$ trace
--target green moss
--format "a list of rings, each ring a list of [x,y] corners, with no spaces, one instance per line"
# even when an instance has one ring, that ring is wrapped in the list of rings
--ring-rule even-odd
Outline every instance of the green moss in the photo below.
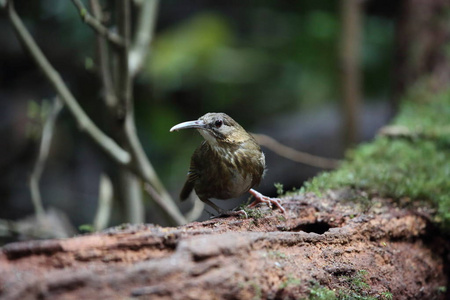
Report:
[[[284,189],[283,184],[282,184],[278,182],[276,183],[274,183],[275,189],[276,187],[278,197],[282,196],[284,193]]]
[[[299,286],[301,284],[301,280],[298,278],[294,277],[290,275],[290,276],[283,281],[280,285],[279,290],[284,289],[290,286],[293,287]]]
[[[239,282],[238,284],[238,288],[244,290],[248,290],[253,291],[254,294],[252,299],[262,299],[262,290],[260,285],[256,282],[252,280],[248,280],[250,281]]]
[[[78,227],[78,228],[80,232],[85,233],[91,233],[95,231],[95,229],[93,225],[91,224],[83,224]]]
[[[239,209],[245,211],[247,214],[248,218],[254,219],[254,221],[256,221],[264,217],[268,214],[269,214],[269,211],[264,211],[260,209],[256,208],[248,208],[248,205],[244,205],[242,203],[239,207]],[[241,216],[244,217],[246,216]]]
[[[285,222],[287,220],[285,216],[283,215],[277,215],[276,217],[278,221],[283,222]]]
[[[347,294],[344,292],[339,294],[337,299],[342,300],[377,300],[377,298],[376,297],[368,296],[364,296],[360,295],[357,293],[352,292],[348,294]]]
[[[388,292],[385,292],[381,293],[381,295],[382,299],[391,300],[393,299],[393,297],[392,293]]]
[[[359,270],[357,273],[352,276],[342,276],[343,281],[350,287],[344,291],[346,292],[341,291],[339,291],[343,293],[343,296],[339,298],[342,299],[351,299],[353,298],[348,298],[348,296],[362,296],[359,294],[367,294],[368,291],[370,291],[370,286],[366,283],[365,278],[366,273],[367,275],[367,270]]]
[[[389,300],[393,299],[392,293],[388,292],[384,292],[379,295],[373,296],[361,295],[359,292],[353,291],[350,289],[343,289],[336,292],[325,287],[317,285],[310,289],[309,300],[376,300],[378,299]]]
[[[311,287],[309,298],[311,300],[336,300],[337,298],[334,291],[331,290],[327,288],[317,285],[312,288]]]
[[[401,105],[400,113],[394,121],[394,125],[401,125],[406,127],[420,137],[425,137],[438,142],[444,142],[448,147],[450,140],[450,90],[434,94],[427,89],[424,85],[418,85],[410,90]]]
[[[283,253],[279,251],[273,250],[272,251],[268,251],[268,256],[273,259],[285,259],[287,258],[286,254]]]
[[[329,189],[348,187],[358,190],[362,190],[382,196],[391,197],[398,200],[408,198],[414,200],[426,201],[436,208],[437,212],[435,220],[440,223],[446,230],[450,230],[450,95],[450,90],[434,95],[417,88],[407,96],[398,116],[392,123],[396,126],[401,126],[407,129],[399,136],[379,136],[373,142],[361,145],[356,149],[348,153],[347,157],[338,170],[324,173],[307,182],[302,190],[319,194]]]
[[[335,291],[319,285],[316,283],[310,290],[309,300],[374,300],[379,299],[388,300],[392,299],[392,294],[389,292],[384,292],[378,295],[372,292],[370,286],[366,283],[365,278],[367,271],[361,269],[352,276],[342,276],[341,278],[342,288]]]

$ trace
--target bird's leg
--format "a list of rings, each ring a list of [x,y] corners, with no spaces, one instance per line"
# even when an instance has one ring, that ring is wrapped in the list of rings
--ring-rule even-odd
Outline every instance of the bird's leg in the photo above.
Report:
[[[229,216],[242,215],[246,218],[248,218],[248,217],[247,213],[243,210],[233,211],[227,211],[221,208],[214,203],[208,199],[201,199],[203,202],[207,204],[213,208],[218,212],[218,216],[216,217],[225,216]]]
[[[250,189],[249,192],[251,194],[255,197],[255,199],[252,203],[247,206],[250,207],[254,207],[259,203],[267,203],[270,207],[272,203],[273,204],[279,208],[282,212],[283,213],[285,213],[285,209],[283,207],[280,202],[280,199],[276,198],[272,198],[265,196],[253,189]]]

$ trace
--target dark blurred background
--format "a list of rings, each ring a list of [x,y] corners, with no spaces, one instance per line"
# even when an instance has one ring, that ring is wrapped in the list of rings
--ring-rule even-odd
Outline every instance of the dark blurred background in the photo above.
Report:
[[[170,127],[180,122],[196,119],[207,112],[226,112],[251,132],[266,134],[295,149],[330,158],[342,158],[345,150],[341,92],[341,70],[339,66],[339,49],[342,23],[340,1],[333,0],[261,1],[206,1],[160,0],[155,36],[148,61],[134,83],[137,129],[146,152],[168,190],[176,199],[184,181],[192,152],[201,141],[200,135],[193,131],[169,133]],[[56,94],[34,62],[22,49],[6,17],[0,14],[0,219],[17,220],[34,213],[27,181],[38,151],[43,112]],[[102,109],[99,81],[91,68],[95,52],[94,33],[81,20],[71,1],[58,0],[30,1],[15,1],[17,10],[46,56],[59,72],[87,113],[97,122],[98,110]],[[92,223],[98,200],[99,177],[102,170],[103,156],[86,136],[78,131],[75,122],[67,110],[63,110],[58,120],[49,158],[40,184],[44,206],[56,208],[65,213],[74,226]],[[358,123],[358,141],[370,140],[379,128],[388,121],[393,112],[392,100],[396,25],[400,1],[366,1],[363,8],[360,62],[363,102]],[[285,190],[300,188],[303,182],[323,170],[283,158],[264,148],[269,172],[260,187],[262,193],[276,195],[275,182],[283,183]],[[151,210],[151,203],[146,203],[147,210]],[[155,221],[149,216],[147,222]]]

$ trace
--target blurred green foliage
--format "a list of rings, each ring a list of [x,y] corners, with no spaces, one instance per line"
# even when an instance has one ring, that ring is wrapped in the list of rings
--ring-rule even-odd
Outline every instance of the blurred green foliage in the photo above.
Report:
[[[156,34],[151,56],[146,71],[158,97],[168,97],[167,93],[179,90],[198,89],[200,94],[199,100],[204,105],[218,110],[231,109],[235,105],[244,103],[261,104],[258,108],[263,113],[315,105],[329,101],[336,101],[339,97],[338,44],[340,31],[339,14],[336,7],[331,6],[326,10],[313,9],[308,11],[297,11],[276,9],[270,10],[264,7],[251,7],[250,29],[238,31],[244,20],[235,20],[218,12],[200,12],[187,19],[183,20]],[[366,83],[369,98],[385,96],[389,89],[389,76],[393,31],[393,23],[388,20],[368,16],[364,28],[364,41],[362,51],[362,69],[371,78]]]
[[[209,111],[223,111],[235,117],[246,129],[266,118],[339,101],[339,82],[338,55],[340,28],[339,6],[334,0],[322,1],[301,0],[293,3],[266,1],[242,3],[234,5],[221,3],[204,3],[183,11],[184,2],[180,0],[161,1],[156,29],[147,63],[136,81],[135,92],[137,128],[147,152],[165,181],[170,182],[180,177],[180,171],[187,168],[190,153],[200,141],[199,137],[191,138],[196,133],[179,135],[167,133],[169,128],[180,121],[197,118]],[[88,75],[92,76],[96,69],[95,60],[95,36],[91,28],[81,22],[78,12],[70,1],[47,0],[30,3],[17,1],[17,9],[24,17],[32,33],[40,29],[51,29],[53,43],[51,48],[54,53],[72,51],[75,56],[71,59],[80,69],[74,70],[58,66],[63,76],[67,74],[73,79]],[[366,99],[385,98],[389,94],[394,20],[374,15],[366,15],[364,19],[364,38],[361,56]],[[95,111],[101,104],[98,87],[91,81],[80,88],[75,82],[70,83],[85,109]],[[104,0],[104,12],[114,21],[114,3]],[[52,54],[47,47],[50,43],[41,42],[45,53]]]
[[[208,13],[202,13],[192,19],[185,21],[176,28],[168,30],[155,41],[152,58],[149,62],[148,67],[148,71],[157,90],[166,90],[177,89],[184,85],[188,86],[197,84],[203,80],[203,76],[214,75],[215,72],[211,70],[217,62],[218,52],[231,43],[232,33],[226,21],[219,15]],[[223,72],[224,68],[219,67],[217,71]]]
[[[182,0],[160,2],[157,25],[148,61],[135,86],[137,125],[149,153],[160,155],[179,147],[171,147],[174,141],[179,140],[166,132],[171,125],[184,120],[196,118],[210,111],[226,111],[247,128],[264,118],[339,101],[339,82],[338,55],[340,28],[339,4],[333,0],[320,1],[301,0],[290,3],[284,2],[263,1],[234,4],[208,2],[187,8]],[[51,29],[52,43],[37,40],[52,63],[56,60],[51,56],[69,50],[75,55],[70,59],[81,69],[75,70],[57,66],[64,76],[68,74],[73,81],[75,76],[92,76],[97,67],[95,63],[95,35],[90,27],[81,22],[79,13],[70,1],[47,0],[34,2],[16,1],[17,10],[24,18],[32,34],[38,38]],[[394,20],[377,15],[367,14],[364,18],[364,36],[361,55],[366,99],[379,99],[389,94],[394,28]],[[94,85],[85,85],[74,91],[87,111],[101,104],[98,87]],[[114,21],[114,2],[104,0],[104,11],[107,17]],[[189,145],[190,138],[185,141],[190,149],[197,141]],[[76,88],[77,82],[70,85]]]
[[[163,156],[172,151],[171,164],[161,168],[163,177],[171,177],[178,172],[170,181],[179,175],[179,170],[187,170],[190,155],[201,139],[196,133],[182,134],[169,134],[168,129],[176,123],[197,118],[207,112],[223,111],[234,117],[246,128],[251,129],[252,125],[264,119],[298,110],[304,110],[326,104],[339,102],[340,73],[338,67],[338,53],[340,29],[339,6],[333,1],[316,2],[304,0],[292,5],[261,1],[259,5],[240,4],[238,13],[232,10],[208,9],[194,13],[157,31],[152,46],[150,57],[139,82],[148,87],[135,94],[138,100],[137,121],[142,130],[150,133],[145,137],[154,141],[146,141],[149,151]],[[364,35],[361,58],[363,72],[367,79],[363,81],[366,99],[385,99],[390,90],[390,78],[394,28],[392,20],[376,16],[367,15],[364,19]],[[164,9],[178,1],[161,5],[160,14],[165,15]]]

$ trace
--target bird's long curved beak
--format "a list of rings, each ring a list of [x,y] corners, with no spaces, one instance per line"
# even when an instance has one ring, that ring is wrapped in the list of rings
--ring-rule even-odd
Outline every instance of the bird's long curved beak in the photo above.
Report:
[[[191,128],[198,129],[206,129],[206,125],[204,121],[200,120],[196,120],[194,121],[189,121],[180,123],[174,126],[170,129],[170,132],[177,131],[183,129],[187,129]]]

